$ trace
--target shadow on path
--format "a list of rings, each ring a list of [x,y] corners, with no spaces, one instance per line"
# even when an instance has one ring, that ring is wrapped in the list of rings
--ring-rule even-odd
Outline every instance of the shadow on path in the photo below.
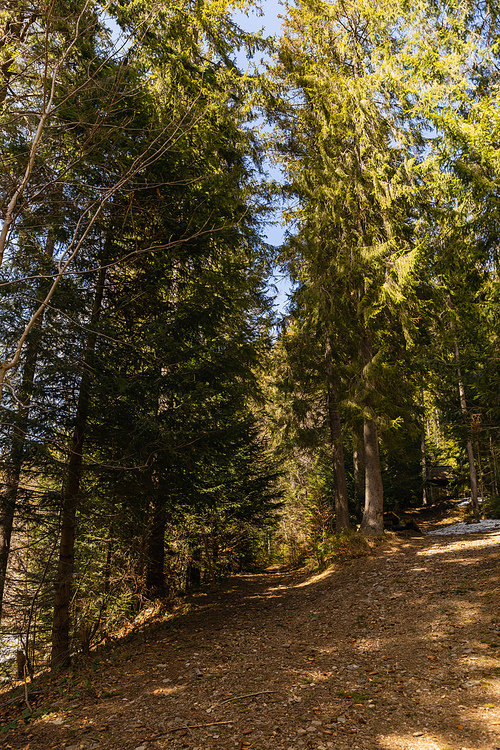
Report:
[[[55,705],[51,714],[29,726],[25,732],[10,733],[5,740],[12,748],[93,748],[187,748],[191,750],[268,749],[439,750],[495,750],[500,747],[498,698],[500,688],[499,533],[477,536],[391,539],[372,556],[347,562],[307,579],[303,574],[275,572],[241,576],[193,595],[188,613],[145,631],[91,671],[92,687]]]

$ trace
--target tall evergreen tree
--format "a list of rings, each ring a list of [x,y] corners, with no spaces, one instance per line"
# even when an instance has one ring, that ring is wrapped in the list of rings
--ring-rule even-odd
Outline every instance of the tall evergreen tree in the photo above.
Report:
[[[365,533],[381,534],[383,493],[378,443],[379,393],[381,386],[380,364],[386,350],[387,331],[398,325],[402,340],[410,327],[404,310],[405,292],[416,256],[412,243],[412,213],[408,199],[411,192],[411,179],[406,166],[408,155],[401,146],[408,143],[387,89],[384,57],[397,49],[397,17],[390,13],[381,14],[376,3],[364,6],[334,3],[313,4],[303,2],[288,6],[287,29],[280,43],[275,73],[287,92],[285,98],[292,103],[283,109],[277,125],[286,138],[283,160],[293,191],[301,203],[294,215],[301,243],[300,250],[307,270],[305,283],[314,289],[316,312],[330,329],[329,342],[338,326],[350,343],[350,366],[356,370],[356,400],[364,416],[365,508],[362,529]],[[335,363],[339,374],[343,366]]]

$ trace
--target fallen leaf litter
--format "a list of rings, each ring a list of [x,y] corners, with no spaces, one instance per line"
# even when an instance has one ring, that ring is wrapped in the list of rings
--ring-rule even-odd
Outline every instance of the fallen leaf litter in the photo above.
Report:
[[[245,575],[194,595],[190,611],[177,619],[175,626],[144,633],[143,650],[124,643],[117,661],[102,668],[107,682],[118,681],[121,695],[98,697],[99,679],[93,678],[93,690],[63,697],[61,706],[52,708],[51,723],[42,717],[5,734],[2,745],[17,750],[78,747],[84,750],[156,750],[230,750],[247,747],[266,750],[496,750],[500,747],[500,617],[498,609],[500,557],[500,530],[487,526],[488,533],[480,539],[477,524],[451,544],[431,535],[421,538],[392,538],[369,557],[344,562],[320,575],[307,576],[299,571]],[[155,693],[167,679],[167,693]],[[188,661],[193,672],[185,672]]]

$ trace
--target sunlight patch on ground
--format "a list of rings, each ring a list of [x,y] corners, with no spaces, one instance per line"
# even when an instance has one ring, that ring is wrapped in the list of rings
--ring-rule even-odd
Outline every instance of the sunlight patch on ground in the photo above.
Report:
[[[496,719],[496,708],[498,705],[498,696],[500,691],[497,686],[493,685],[485,678],[481,683],[481,695],[475,695],[478,705],[473,707],[469,707],[464,711],[462,722],[465,725],[473,720],[479,725],[483,725],[489,732],[493,740],[496,739],[500,731],[498,727],[498,721],[492,722],[491,714]]]
[[[299,676],[300,682],[296,682],[293,689],[308,686],[315,685],[320,683],[329,681],[335,674],[335,672],[321,672],[316,670],[312,671],[304,670]],[[283,671],[287,672],[296,673],[296,670],[290,670],[286,669]]]
[[[60,725],[64,724],[66,717],[61,716],[54,712],[44,715],[39,718],[39,721],[56,725]]]
[[[264,594],[259,594],[247,596],[247,601],[259,601],[278,600],[282,599],[283,592],[278,592],[274,594],[270,594],[268,589]]]
[[[362,636],[357,638],[356,643],[356,647],[357,651],[362,652],[379,652],[382,647],[382,641],[380,637],[375,638],[366,636]]]
[[[287,591],[289,587],[285,584],[286,585],[281,585],[267,588],[265,592],[276,592],[278,593]]]
[[[304,588],[317,583],[323,581],[332,576],[332,570],[327,570],[323,572],[309,578],[305,581],[294,585],[293,588],[297,589],[300,588]]]
[[[479,685],[475,688],[474,699],[478,704],[475,709],[478,716],[484,716],[485,712],[485,708],[491,708],[490,701],[494,700],[496,708],[500,698],[500,686],[498,683],[498,679],[487,672],[488,663],[483,666],[483,675],[479,681]],[[491,658],[488,664],[491,665]],[[483,676],[487,674],[489,676]],[[484,700],[485,696],[487,700]]]
[[[463,541],[452,542],[448,541],[441,544],[437,544],[430,548],[418,551],[417,551],[416,555],[421,557],[430,556],[441,554],[447,554],[454,551],[463,551]],[[500,545],[500,532],[473,540],[467,540],[467,549],[476,548],[478,549],[490,546],[494,547]]]
[[[171,686],[159,687],[153,690],[152,694],[158,697],[162,697],[169,696],[175,693],[178,693],[185,690],[185,686],[181,685],[182,686]]]
[[[381,746],[387,750],[404,750],[408,747],[415,748],[419,750],[443,750],[443,743],[437,741],[431,737],[424,735],[416,737],[414,734],[397,734],[381,735],[377,738]]]
[[[439,561],[445,565],[450,564],[459,564],[463,566],[474,565],[480,562],[480,557],[462,557],[454,556],[453,558],[445,559]],[[423,568],[411,568],[410,570],[413,572],[422,572],[429,573],[429,568],[421,569]]]

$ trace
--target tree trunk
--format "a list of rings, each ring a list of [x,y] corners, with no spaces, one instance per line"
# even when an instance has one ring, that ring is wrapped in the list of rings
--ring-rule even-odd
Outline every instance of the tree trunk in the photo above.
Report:
[[[164,572],[165,564],[165,533],[166,521],[164,504],[157,490],[154,499],[151,527],[148,542],[148,548],[146,566],[146,592],[148,597],[153,599],[162,597],[165,593],[165,576]]]
[[[492,459],[493,474],[492,489],[492,495],[498,498],[498,472],[497,467],[496,454],[491,435],[490,434],[489,440],[490,452]]]
[[[348,504],[348,497],[345,470],[344,453],[343,449],[340,416],[338,410],[338,396],[333,374],[333,366],[331,341],[327,337],[326,349],[327,392],[329,420],[334,474],[335,512],[335,531],[339,532],[350,527]]]
[[[113,544],[112,540],[113,532],[112,527],[110,530],[110,537],[107,545],[105,565],[104,572],[104,577],[103,590],[106,599],[110,593],[111,589],[111,567]]]
[[[380,536],[383,532],[383,488],[378,445],[378,430],[374,419],[367,419],[364,424],[365,473],[365,505],[361,528],[363,534],[371,536]]]
[[[467,451],[469,466],[469,470],[471,494],[472,508],[475,520],[479,521],[480,516],[479,511],[478,500],[477,477],[475,465],[472,440],[469,438],[467,442]],[[455,360],[457,364],[457,371],[461,410],[463,415],[467,417],[467,408],[465,392],[461,372],[459,351],[457,342],[455,339]]]
[[[422,502],[424,506],[427,505],[427,489],[426,485],[427,477],[426,451],[425,432],[425,414],[423,418],[424,419],[421,436],[421,458],[422,480]]]
[[[70,613],[71,593],[74,571],[74,554],[78,498],[81,479],[84,438],[88,415],[93,367],[93,360],[97,336],[95,328],[98,323],[102,306],[106,272],[105,268],[100,268],[90,322],[90,332],[86,343],[81,381],[66,483],[62,501],[59,560],[55,584],[52,633],[51,668],[66,667],[70,664]]]
[[[477,465],[479,479],[478,480],[478,504],[479,502],[479,498],[482,498],[484,503],[485,490],[484,492],[484,476],[482,467],[481,456],[480,443],[479,437],[475,443],[476,447]]]
[[[33,12],[23,11],[21,4],[3,2],[2,6],[5,22],[0,32],[0,50],[4,51],[7,46],[13,51],[3,55],[2,63],[0,67],[0,107],[4,104],[6,98],[9,90],[9,84],[14,72],[12,68],[15,58],[15,50],[18,49],[26,36],[30,26],[36,21],[37,14]],[[14,15],[14,10],[17,6],[17,15]]]
[[[4,479],[3,486],[0,492],[0,621],[2,613],[5,584],[13,525],[17,503],[20,479],[23,461],[30,406],[33,391],[35,375],[42,338],[44,311],[43,309],[28,337],[21,383],[18,395],[19,406],[17,413],[13,418],[13,428],[10,452],[4,461]],[[54,239],[53,232],[49,231],[45,248],[45,254],[48,258],[52,258],[54,247]],[[42,281],[38,294],[38,298],[43,300],[46,294]]]
[[[5,462],[3,487],[0,496],[0,619],[2,611],[5,583],[13,524],[16,509],[20,477],[23,462],[24,448],[28,423],[29,409],[33,388],[34,378],[41,339],[41,330],[42,320],[39,318],[39,326],[33,330],[26,352],[26,357],[21,386],[19,394],[20,405],[14,420],[10,454]]]
[[[365,418],[364,425],[365,480],[365,503],[363,517],[360,530],[363,534],[371,536],[380,536],[383,532],[383,489],[378,442],[378,431],[374,416]],[[371,337],[365,332],[362,338],[362,355],[365,372],[373,357]],[[374,384],[371,376],[364,375],[366,388],[369,393],[374,391]],[[369,412],[373,411],[368,407]]]
[[[357,513],[361,514],[364,502],[365,474],[364,441],[362,431],[356,423],[353,429],[353,463],[354,497],[355,508]]]

